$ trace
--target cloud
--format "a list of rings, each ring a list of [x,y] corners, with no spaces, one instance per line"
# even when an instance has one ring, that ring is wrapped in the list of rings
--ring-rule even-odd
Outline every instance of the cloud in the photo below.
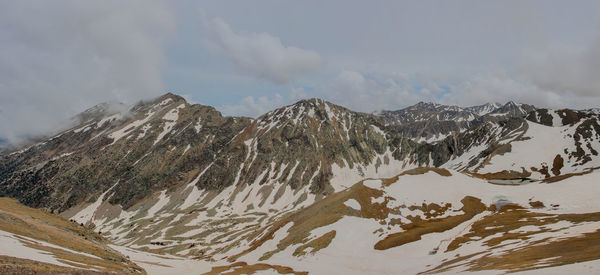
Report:
[[[534,105],[541,108],[575,108],[584,109],[600,106],[600,96],[574,96],[570,93],[543,89],[526,78],[513,76],[501,70],[476,75],[466,78],[451,81],[421,74],[410,75],[398,73],[374,72],[363,72],[346,70],[339,73],[316,88],[309,95],[304,88],[294,88],[286,95],[277,94],[272,97],[263,96],[258,98],[248,96],[236,105],[226,105],[220,108],[225,115],[240,115],[256,117],[276,108],[310,97],[322,98],[355,111],[366,112],[372,112],[380,110],[398,110],[414,104],[420,101],[467,107],[492,102],[506,103],[512,101]]]
[[[0,41],[2,48],[0,56],[0,108],[4,110],[0,117],[0,135],[15,143],[27,137],[46,134],[57,129],[60,121],[66,121],[71,116],[100,102],[111,100],[130,102],[158,95],[164,92],[161,70],[163,62],[163,42],[174,29],[174,19],[168,7],[156,1],[118,1],[114,0],[95,2],[65,1],[4,1],[0,2]]]
[[[253,96],[249,96],[243,99],[239,104],[235,105],[225,105],[218,109],[225,115],[242,116],[253,117],[257,117],[269,111],[282,106],[286,102],[280,94],[276,94],[271,98],[264,96],[258,97],[256,100]]]
[[[537,85],[545,89],[557,91],[561,91],[583,96],[600,96],[600,79],[598,71],[600,67],[600,39],[597,39],[582,49],[577,49],[573,47],[569,47],[555,48],[542,53],[534,54],[525,57],[520,69],[525,74]]]
[[[384,109],[395,109],[417,103],[419,101],[435,101],[437,94],[444,91],[432,82],[423,82],[416,86],[417,80],[414,76],[398,73],[374,72],[366,73],[349,70],[341,71],[341,72],[330,81],[318,88],[315,96],[324,98],[338,104],[357,111],[368,112]]]
[[[545,89],[537,85],[527,78],[514,76],[500,70],[454,80],[440,79],[422,74],[410,75],[396,73],[376,72],[367,73],[354,71],[342,71],[335,77],[317,89],[315,96],[323,98],[357,111],[370,112],[383,109],[392,110],[400,109],[421,101],[460,106],[470,106],[493,102],[504,103],[511,100],[518,102],[532,104],[539,107],[562,108],[590,108],[600,106],[600,94],[591,94],[587,96],[575,96],[571,93]]]
[[[219,109],[224,115],[233,116],[246,116],[255,118],[277,108],[294,103],[301,100],[309,98],[309,95],[305,88],[301,87],[292,87],[287,96],[282,96],[281,94],[277,93],[271,96],[261,96],[257,98],[253,96],[248,96],[242,99],[238,104],[230,105],[222,105]]]
[[[539,86],[527,78],[520,78],[509,75],[503,72],[498,72],[482,75],[474,76],[451,86],[452,92],[444,95],[439,101],[443,103],[464,106],[482,104],[488,102],[499,102],[503,103],[510,100],[523,103],[532,104],[538,107],[561,108],[573,108],[582,109],[596,107],[600,104],[600,94],[585,96],[572,95],[573,93],[554,90],[549,90]]]
[[[229,60],[237,69],[254,77],[267,80],[277,84],[285,84],[297,77],[301,75],[317,71],[322,62],[320,55],[313,51],[306,50],[292,46],[285,46],[278,37],[273,36],[267,33],[250,33],[242,34],[234,32],[228,24],[221,19],[217,18],[204,25],[211,31],[218,46]]]
[[[307,99],[310,97],[305,89],[306,88],[299,87],[293,87],[291,90],[289,98],[290,101],[298,101],[303,99]]]
[[[472,76],[472,77],[460,81],[450,86],[452,92],[444,95],[440,100],[443,103],[464,106],[468,106],[494,102],[504,103],[511,100],[517,102],[532,104],[542,107],[552,107],[561,105],[563,98],[562,94],[542,89],[530,82],[523,79],[519,79],[510,76],[504,72],[498,70],[498,72]]]

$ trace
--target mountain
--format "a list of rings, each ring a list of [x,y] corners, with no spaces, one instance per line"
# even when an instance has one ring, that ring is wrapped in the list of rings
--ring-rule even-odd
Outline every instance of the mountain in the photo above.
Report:
[[[243,117],[225,117],[212,107],[189,103],[175,94],[166,94],[158,98],[128,106],[116,103],[100,104],[73,118],[77,126],[17,151],[0,154],[0,195],[17,199],[20,203],[72,219],[105,237],[119,251],[150,272],[175,272],[163,266],[148,266],[148,259],[167,261],[151,253],[165,253],[175,257],[164,265],[178,266],[179,272],[192,266],[199,272],[258,271],[335,273],[344,272],[391,273],[401,269],[407,273],[476,270],[516,271],[600,259],[600,252],[592,250],[584,257],[574,252],[579,241],[591,242],[595,236],[585,228],[596,226],[597,209],[590,203],[577,203],[597,194],[594,184],[600,162],[600,114],[593,110],[549,110],[512,102],[503,105],[494,103],[465,108],[424,102],[398,111],[384,111],[373,114],[356,112],[320,99],[307,99],[269,112],[255,119]],[[540,254],[534,250],[555,249],[554,244],[572,254],[559,256]],[[502,265],[512,259],[502,256],[517,251],[523,256],[510,265]],[[494,231],[482,230],[499,222],[504,228]],[[367,266],[354,264],[358,258],[374,264]],[[384,264],[399,257],[407,258],[393,265]],[[549,244],[534,241],[548,235]],[[501,242],[515,242],[510,249]],[[564,192],[577,192],[562,199]],[[507,235],[506,239],[498,239],[495,234]],[[531,222],[521,221],[522,217],[531,217]],[[411,251],[420,251],[409,258]],[[556,237],[564,233],[567,239]],[[496,262],[488,266],[483,261]]]
[[[420,102],[415,105],[396,111],[381,111],[376,114],[382,118],[386,126],[394,129],[394,131],[411,138],[418,142],[423,141],[431,142],[441,140],[453,133],[457,133],[469,128],[474,125],[476,120],[480,116],[472,111],[456,106],[447,106],[434,103],[428,103]]]
[[[517,103],[510,101],[509,102],[484,116],[491,117],[489,116],[496,117],[524,117],[528,115],[528,114],[536,109],[535,107],[530,105]]]
[[[393,128],[393,132],[397,132],[418,142],[424,141],[429,143],[441,140],[451,135],[462,132],[472,127],[487,121],[500,121],[512,118],[522,118],[527,116],[531,112],[537,110],[534,106],[523,104],[518,104],[511,101],[503,105],[496,103],[489,103],[481,105],[469,107],[447,106],[434,103],[430,103],[420,102],[415,105],[396,111],[380,111],[373,114],[382,118],[386,126]]]
[[[503,106],[499,103],[488,103],[484,104],[470,107],[463,108],[466,110],[478,116],[483,116],[485,115],[493,112]]]

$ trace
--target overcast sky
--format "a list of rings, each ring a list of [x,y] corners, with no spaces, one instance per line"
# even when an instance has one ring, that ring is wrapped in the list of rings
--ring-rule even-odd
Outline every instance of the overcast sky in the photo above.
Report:
[[[169,92],[183,95],[190,101],[216,107],[226,114],[254,116],[305,97],[320,97],[354,110],[369,112],[381,109],[399,109],[423,100],[463,106],[512,100],[547,107],[587,108],[600,106],[600,1],[231,1],[57,1],[0,0],[0,137],[16,142],[27,136],[47,133],[75,114],[100,102],[112,100],[131,102]]]

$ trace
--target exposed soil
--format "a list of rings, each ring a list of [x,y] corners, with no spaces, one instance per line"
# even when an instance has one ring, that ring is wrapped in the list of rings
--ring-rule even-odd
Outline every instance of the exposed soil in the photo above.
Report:
[[[546,225],[554,224],[561,221],[566,221],[576,224],[586,222],[600,222],[600,213],[552,215],[548,214],[531,212],[525,209],[508,208],[487,216],[474,223],[468,233],[453,240],[447,248],[447,252],[455,250],[468,242],[485,239],[483,244],[491,249],[484,251],[467,255],[463,255],[445,262],[425,273],[434,273],[447,271],[457,267],[466,267],[468,271],[493,270],[506,270],[511,272],[527,270],[543,267],[550,267],[600,259],[600,231],[582,234],[574,237],[550,239],[544,239],[510,249],[505,253],[493,253],[489,251],[496,251],[513,242],[507,241],[528,241],[533,235],[548,232],[555,232]],[[536,230],[530,231],[518,231],[522,226],[535,226]]]
[[[477,198],[467,196],[461,200],[463,207],[460,209],[465,213],[462,215],[452,216],[444,218],[427,220],[415,219],[409,224],[405,224],[401,226],[405,231],[391,234],[375,244],[374,248],[378,250],[383,250],[420,240],[422,235],[438,232],[442,232],[450,229],[472,218],[476,215],[486,210],[487,207]]]
[[[277,265],[271,265],[262,263],[252,264],[248,264],[244,262],[237,262],[230,265],[224,266],[214,267],[208,272],[203,275],[232,275],[249,274],[253,274],[258,271],[262,271],[269,270],[274,271],[280,274],[284,274],[307,275],[309,272],[301,272],[295,271],[289,267]]]
[[[31,260],[27,259],[18,258],[2,255],[0,255],[0,274],[47,274],[52,275],[57,274],[88,275],[113,274],[115,273],[93,271],[89,270],[84,270],[73,268],[69,268]]]

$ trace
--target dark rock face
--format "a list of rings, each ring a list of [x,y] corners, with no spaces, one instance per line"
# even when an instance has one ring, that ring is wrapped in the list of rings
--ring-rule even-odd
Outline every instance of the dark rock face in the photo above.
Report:
[[[527,120],[538,123],[548,126],[553,126],[553,116],[548,112],[552,112],[552,110],[544,109],[538,109],[528,114],[527,119]]]
[[[332,166],[358,168],[373,164],[377,167],[388,164],[391,160],[383,153],[390,152],[394,159],[416,166],[440,166],[477,146],[487,147],[471,163],[453,168],[461,170],[476,166],[478,162],[499,148],[501,140],[517,130],[526,131],[525,115],[516,110],[529,111],[528,105],[508,105],[489,104],[467,108],[421,103],[403,110],[383,113],[376,115],[355,112],[319,99],[303,100],[295,104],[271,111],[255,119],[240,117],[224,117],[212,107],[188,104],[183,98],[170,93],[149,102],[140,102],[126,111],[120,104],[101,104],[77,116],[78,126],[19,151],[0,155],[0,196],[14,197],[27,205],[60,212],[82,203],[95,201],[103,192],[110,203],[121,205],[125,210],[158,190],[173,189],[193,181],[200,188],[206,190],[222,190],[229,186],[276,181],[287,185],[295,190],[308,186],[312,193],[324,196],[332,192],[330,181],[333,175]],[[433,143],[414,142],[417,137],[427,138],[436,135],[440,141]],[[562,117],[570,121],[581,114],[564,111]],[[597,130],[595,125],[582,125],[582,134],[585,127]],[[530,113],[528,119],[540,117]]]
[[[582,111],[566,109],[553,110],[549,109],[537,109],[531,112],[526,116],[527,120],[538,123],[548,126],[554,126],[554,127],[567,125],[571,125],[577,123],[583,119],[591,118],[597,115],[590,111]],[[559,119],[555,122],[555,117]]]

